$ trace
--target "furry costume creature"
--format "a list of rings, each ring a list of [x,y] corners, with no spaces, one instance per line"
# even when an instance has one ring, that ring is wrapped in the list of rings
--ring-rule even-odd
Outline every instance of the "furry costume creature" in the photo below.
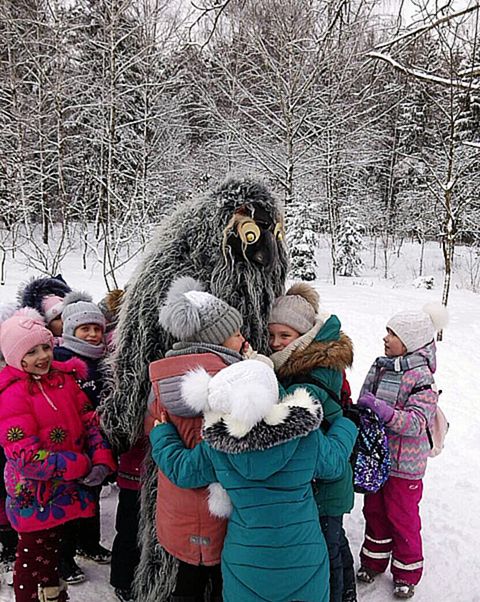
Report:
[[[202,282],[207,290],[239,310],[244,320],[243,333],[254,349],[264,352],[268,349],[267,322],[273,300],[283,293],[288,264],[286,247],[283,240],[283,221],[278,205],[264,186],[250,179],[229,179],[216,190],[200,199],[196,198],[182,205],[162,223],[149,251],[129,283],[122,304],[117,331],[117,346],[111,360],[112,372],[112,392],[105,401],[102,412],[104,428],[116,446],[133,445],[143,433],[143,423],[150,387],[148,376],[149,362],[162,357],[173,342],[158,323],[158,311],[165,299],[170,283],[179,276],[193,276]],[[163,602],[167,600],[175,577],[175,561],[156,543],[155,524],[156,472],[152,459],[148,458],[143,484],[140,535],[142,554],[135,582],[137,599],[143,602]]]

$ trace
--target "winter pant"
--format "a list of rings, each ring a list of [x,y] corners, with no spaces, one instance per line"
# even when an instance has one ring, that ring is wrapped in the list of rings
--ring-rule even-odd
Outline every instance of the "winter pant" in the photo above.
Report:
[[[77,549],[81,549],[87,552],[95,552],[100,542],[101,533],[100,528],[100,506],[99,502],[101,487],[93,488],[96,494],[95,503],[95,515],[91,517],[79,519],[66,523],[61,551],[63,558],[70,560],[74,559]]]
[[[117,533],[113,542],[111,562],[110,583],[113,587],[123,589],[129,589],[132,583],[135,571],[140,559],[140,550],[137,543],[139,521],[140,503],[140,491],[125,489],[120,489],[117,508],[115,526]]]
[[[320,516],[320,522],[321,528],[327,545],[330,567],[330,602],[342,602],[343,592],[349,589],[355,589],[354,559],[350,550],[349,543],[343,528],[343,515],[339,516]]]
[[[203,602],[205,592],[209,582],[211,583],[211,600],[221,600],[222,588],[223,584],[222,580],[220,564],[211,566],[198,565],[191,565],[179,560],[179,564],[175,589],[172,595],[172,599],[184,597],[189,597],[196,602]]]
[[[39,595],[39,590],[56,591],[60,586],[58,567],[59,567],[59,553],[63,527],[57,527],[50,529],[25,533],[19,533],[14,571],[14,589],[16,602],[30,602],[42,600],[43,595]],[[54,599],[59,601],[67,599],[66,590]]]
[[[417,585],[421,578],[423,569],[423,561],[419,504],[422,498],[423,486],[422,480],[409,480],[396,477],[390,477],[382,488],[376,493],[365,496],[363,512],[366,522],[365,537],[360,556],[361,564],[377,572],[383,572],[387,569],[391,556],[391,570],[394,581]]]

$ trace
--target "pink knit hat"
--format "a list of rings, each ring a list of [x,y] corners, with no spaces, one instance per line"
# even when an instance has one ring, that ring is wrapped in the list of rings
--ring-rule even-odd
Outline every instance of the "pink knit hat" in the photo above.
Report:
[[[45,317],[45,321],[47,325],[53,320],[62,314],[63,309],[64,305],[62,298],[56,295],[48,295],[42,299],[42,309]]]
[[[48,344],[53,347],[53,335],[46,327],[42,316],[35,310],[31,308],[23,308],[17,311],[0,325],[0,350],[8,366],[23,370],[21,363],[23,358],[29,350],[38,345],[43,344]]]

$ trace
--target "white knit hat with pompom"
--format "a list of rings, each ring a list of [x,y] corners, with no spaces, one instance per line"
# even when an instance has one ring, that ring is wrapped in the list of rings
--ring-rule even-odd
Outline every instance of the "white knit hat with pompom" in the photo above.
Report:
[[[412,352],[424,346],[433,340],[436,332],[440,331],[447,325],[449,316],[446,307],[440,303],[429,303],[423,307],[421,311],[405,311],[397,313],[388,321],[386,326],[398,336],[405,346],[408,352]]]

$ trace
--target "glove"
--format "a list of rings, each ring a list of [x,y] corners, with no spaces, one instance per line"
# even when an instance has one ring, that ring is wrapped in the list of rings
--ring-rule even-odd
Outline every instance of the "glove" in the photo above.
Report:
[[[362,395],[358,400],[357,405],[361,407],[367,408],[371,410],[385,423],[389,422],[393,416],[395,410],[384,401],[375,397],[372,393],[368,392]]]
[[[78,482],[84,485],[89,487],[93,487],[101,485],[107,476],[112,472],[110,468],[103,464],[99,464],[93,466],[89,473],[84,477],[78,480]]]

